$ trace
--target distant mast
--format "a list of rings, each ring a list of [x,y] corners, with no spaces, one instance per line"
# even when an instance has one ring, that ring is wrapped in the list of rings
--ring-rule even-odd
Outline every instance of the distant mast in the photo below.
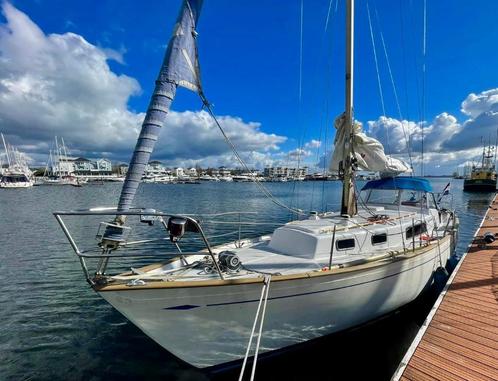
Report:
[[[353,154],[353,148],[352,144],[354,115],[353,117],[353,95],[354,73],[354,0],[348,0],[346,7],[346,78],[345,85],[346,90],[345,97],[345,126],[347,138],[345,142],[343,164],[344,162],[343,175],[343,190],[342,197],[341,214],[345,216],[354,216],[357,212],[357,208],[354,187],[354,172],[352,160]]]

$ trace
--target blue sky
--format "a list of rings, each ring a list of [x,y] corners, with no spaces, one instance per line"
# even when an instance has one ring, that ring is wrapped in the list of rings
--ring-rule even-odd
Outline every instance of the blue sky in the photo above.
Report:
[[[329,146],[333,118],[343,110],[344,30],[344,0],[332,0],[328,29],[325,23],[330,4],[329,0],[304,0],[302,87],[302,97],[299,101],[300,10],[301,0],[281,1],[243,1],[205,0],[198,27],[201,70],[205,92],[214,105],[217,114],[241,119],[245,122],[258,122],[258,131],[287,138],[276,142],[280,156],[313,139],[324,141],[325,127],[328,121]],[[453,117],[450,135],[465,132],[465,124],[479,116],[461,112],[462,102],[473,92],[479,99],[491,97],[482,93],[498,87],[498,51],[496,47],[498,28],[495,21],[498,5],[491,1],[428,1],[426,100],[424,109],[420,108],[422,82],[423,0],[370,0],[370,4],[387,117],[399,118],[379,35],[380,30],[384,36],[397,89],[403,118],[415,123],[426,119],[429,130],[438,128],[433,119],[444,112]],[[145,111],[154,82],[181,2],[177,0],[161,1],[96,1],[74,2],[55,0],[24,1],[17,0],[11,3],[19,11],[27,15],[46,36],[74,33],[108,54],[106,62],[113,73],[135,79],[140,89],[130,90],[125,102],[129,111],[136,114]],[[355,110],[357,119],[365,123],[378,121],[382,114],[365,1],[357,1]],[[200,103],[195,95],[186,91],[180,91],[172,107],[176,111],[199,111]],[[0,109],[0,129],[4,129],[14,142],[35,146],[36,141],[26,144],[26,134],[16,134],[7,126],[9,118],[3,118]],[[474,155],[480,143],[480,132],[466,136],[466,141],[476,141],[465,155]],[[79,146],[78,140],[72,138],[72,144],[80,153],[97,154],[100,148],[92,150],[89,144]],[[448,154],[447,150],[458,151],[458,143],[453,143],[433,149],[439,155]],[[107,146],[108,156],[125,161],[127,154],[124,146],[114,153]],[[460,164],[454,157],[447,157],[445,170]],[[489,135],[494,123],[493,117],[481,134]],[[309,163],[323,153],[323,143],[320,152],[309,154]],[[33,155],[47,147],[47,143],[31,150]],[[383,125],[371,130],[381,138]],[[266,147],[262,152],[271,152],[275,161],[275,150]],[[8,25],[5,10],[0,23]],[[174,161],[171,151],[165,158]],[[159,144],[169,144],[164,136]],[[487,102],[492,110],[495,101]]]

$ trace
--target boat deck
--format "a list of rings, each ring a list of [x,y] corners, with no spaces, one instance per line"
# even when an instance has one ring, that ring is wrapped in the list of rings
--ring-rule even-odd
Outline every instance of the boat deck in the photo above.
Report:
[[[439,298],[394,376],[392,380],[449,380],[453,381],[468,380],[498,380],[498,240],[483,247],[481,236],[487,232],[498,233],[498,196],[495,196],[471,245],[452,275],[445,289]]]

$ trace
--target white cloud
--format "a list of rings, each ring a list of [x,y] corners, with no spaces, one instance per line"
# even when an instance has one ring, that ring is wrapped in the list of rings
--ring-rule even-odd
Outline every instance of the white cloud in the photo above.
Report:
[[[498,90],[496,88],[481,92],[477,95],[473,93],[469,94],[467,98],[462,102],[461,107],[461,112],[469,116],[474,119],[483,113],[490,111],[498,111]]]
[[[411,121],[401,121],[391,118],[382,117],[375,121],[368,121],[368,133],[383,143],[388,153],[404,154],[403,158],[407,160],[407,145],[403,130],[403,126],[409,138],[414,166],[421,165],[422,135],[424,143],[424,161],[425,173],[438,172],[450,173],[464,161],[478,156],[482,150],[481,137],[486,140],[491,137],[493,143],[497,132],[498,124],[498,89],[493,89],[476,94],[470,94],[462,103],[461,107],[462,113],[468,117],[463,123],[459,122],[455,116],[444,112],[436,116],[431,123],[424,122],[422,131],[422,125]]]
[[[407,142],[411,137],[419,135],[420,127],[414,122],[404,120],[402,121],[392,118],[381,116],[377,121],[368,121],[368,135],[375,138],[383,143],[387,154],[407,152]]]
[[[461,112],[470,117],[463,123],[459,132],[446,141],[443,145],[445,149],[453,150],[458,149],[468,149],[481,146],[481,140],[494,142],[497,135],[498,125],[498,88],[494,88],[477,94],[471,93],[461,104]]]
[[[321,141],[313,139],[311,141],[307,142],[304,146],[304,148],[319,148],[321,145]]]
[[[131,96],[141,94],[140,84],[132,77],[115,74],[110,68],[107,61],[111,59],[123,64],[124,47],[118,51],[93,45],[75,33],[46,34],[26,15],[6,1],[1,7],[7,23],[0,25],[0,131],[4,132],[12,143],[24,150],[40,164],[40,157],[46,157],[55,135],[63,136],[73,155],[84,155],[92,157],[106,155],[112,159],[129,160],[145,114],[131,111],[127,106]],[[207,113],[203,111],[195,112],[170,112],[166,123],[167,131],[157,145],[154,157],[170,162],[196,162],[204,160],[212,165],[221,164],[234,164],[229,147],[224,141],[221,134]],[[286,141],[285,137],[263,132],[259,123],[245,122],[240,118],[229,116],[220,116],[221,124],[241,154],[259,166],[258,157],[264,162],[270,160],[272,152],[278,152],[280,144]]]
[[[195,112],[188,111],[180,113],[172,111],[167,118],[167,135],[158,142],[153,156],[167,160],[194,160],[221,155],[231,154],[231,150],[224,140],[219,130],[207,112],[203,111]],[[246,153],[256,152],[269,153],[278,151],[279,145],[285,141],[286,137],[260,132],[260,124],[253,122],[246,123],[240,118],[228,116],[220,116],[219,121],[224,130],[239,152]]]

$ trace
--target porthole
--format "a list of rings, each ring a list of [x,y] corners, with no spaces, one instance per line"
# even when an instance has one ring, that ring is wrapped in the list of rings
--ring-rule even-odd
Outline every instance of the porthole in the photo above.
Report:
[[[387,233],[383,233],[379,234],[376,234],[371,237],[371,241],[372,245],[378,245],[387,242]]]
[[[412,226],[410,226],[406,231],[406,237],[407,239],[411,238],[415,235],[416,236],[421,234],[427,232],[426,224],[424,223],[419,223]]]
[[[339,240],[336,242],[336,246],[338,250],[343,250],[350,249],[355,247],[355,242],[354,238],[349,238],[351,239],[345,239]]]

